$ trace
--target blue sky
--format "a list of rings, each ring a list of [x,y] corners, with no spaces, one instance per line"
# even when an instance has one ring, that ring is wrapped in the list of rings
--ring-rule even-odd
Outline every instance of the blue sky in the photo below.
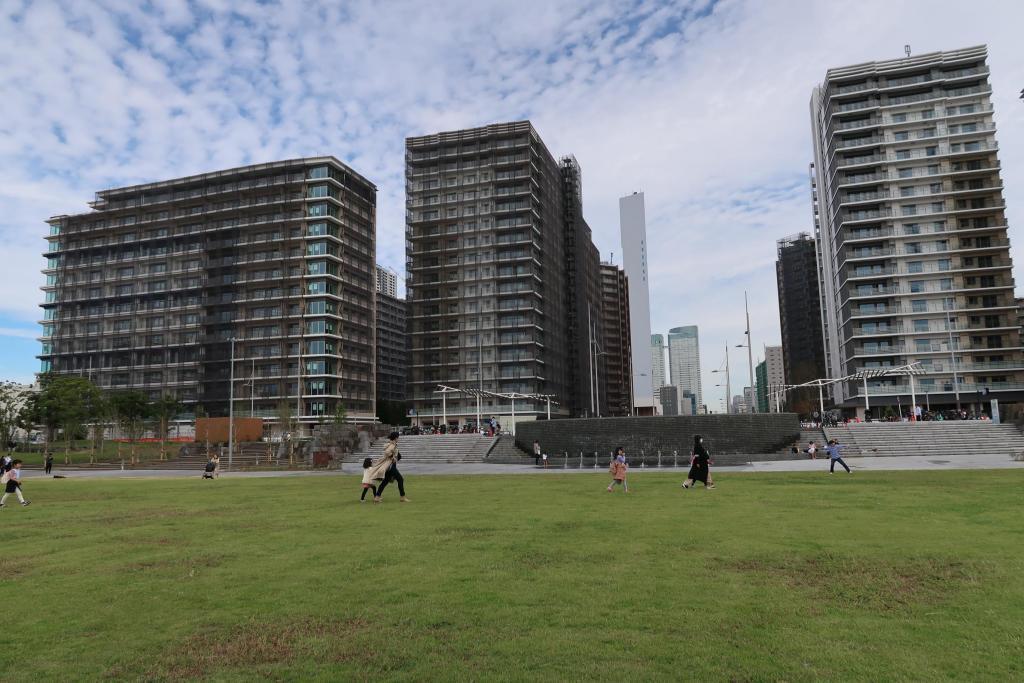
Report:
[[[1020,245],[1024,174],[1024,105],[1015,98],[1024,84],[1024,54],[1019,41],[1024,3],[961,2],[826,1],[652,0],[353,2],[190,0],[31,2],[0,2],[0,235],[4,264],[0,281],[0,379],[28,380],[36,368],[44,220],[54,214],[84,211],[95,190],[277,159],[333,153],[379,185],[379,262],[403,270],[403,143],[411,135],[530,117],[554,155],[574,153],[583,167],[585,212],[603,256],[619,259],[617,199],[643,189],[648,212],[653,332],[688,324],[700,325],[705,394],[712,410],[720,408],[712,370],[722,362],[724,342],[737,343],[743,330],[743,290],[750,290],[754,348],[780,341],[773,263],[777,238],[811,228],[807,165],[811,157],[808,104],[811,90],[829,67],[902,56],[906,42],[918,53],[988,43],[1012,243]],[[745,368],[745,361],[735,349],[732,368]],[[734,387],[746,381],[744,371],[735,371]]]

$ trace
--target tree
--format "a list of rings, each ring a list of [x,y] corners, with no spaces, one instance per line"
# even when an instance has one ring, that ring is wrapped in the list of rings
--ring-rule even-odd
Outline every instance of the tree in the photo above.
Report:
[[[152,413],[158,421],[158,429],[161,442],[160,457],[161,461],[166,459],[166,441],[172,419],[183,411],[183,405],[174,395],[165,395],[152,403]]]
[[[14,436],[18,427],[18,418],[25,400],[23,392],[13,382],[3,382],[0,386],[0,447],[8,449],[8,444],[14,441]]]
[[[136,449],[136,443],[144,428],[146,420],[152,416],[152,408],[145,393],[133,390],[114,392],[109,399],[115,419],[128,438],[130,445],[130,463],[137,464]]]
[[[333,424],[338,425],[343,424],[347,418],[347,410],[345,405],[343,402],[339,401],[336,405],[335,411],[333,415]]]
[[[49,445],[55,432],[59,427],[63,432],[65,447],[65,464],[70,464],[70,453],[72,441],[79,435],[85,423],[92,418],[93,410],[99,399],[99,389],[87,378],[75,376],[47,374],[40,377],[40,391],[34,396],[33,411],[35,418],[48,429],[46,451],[49,452]]]
[[[290,434],[294,431],[295,423],[293,415],[291,403],[286,400],[282,400],[277,405],[276,410],[282,436],[282,442],[286,434]],[[288,448],[289,452],[289,465],[294,464],[293,438],[289,438]]]
[[[92,435],[90,451],[90,463],[94,463],[96,458],[97,451],[102,452],[104,441],[105,430],[112,411],[108,398],[101,392],[97,392],[93,398],[90,407],[90,419],[92,423]]]

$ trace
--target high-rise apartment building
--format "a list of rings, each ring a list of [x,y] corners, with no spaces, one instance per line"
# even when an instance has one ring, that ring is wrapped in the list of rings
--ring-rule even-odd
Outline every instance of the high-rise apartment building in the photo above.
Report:
[[[398,298],[398,276],[395,270],[376,264],[376,291],[381,294],[394,298]]]
[[[600,267],[601,277],[601,292],[603,337],[602,346],[604,364],[604,400],[607,416],[628,416],[632,414],[630,383],[631,379],[631,342],[629,326],[629,295],[628,280],[622,268],[609,263],[602,263]]]
[[[407,292],[410,321],[410,397],[419,416],[447,414],[449,423],[475,422],[478,409],[477,397],[451,392],[442,404],[439,385],[503,394],[553,395],[558,404],[551,412],[574,416],[595,414],[601,398],[601,375],[596,371],[601,329],[599,258],[583,216],[579,167],[570,156],[556,162],[529,120],[408,138],[406,142],[407,246]],[[510,413],[512,401],[487,394],[478,403],[482,417]],[[519,397],[515,406],[517,416],[530,417],[546,414],[546,401]]]
[[[765,413],[770,412],[779,412],[778,401],[775,395],[785,383],[785,378],[782,346],[765,346],[765,359],[760,361],[756,367],[756,382],[757,412]]]
[[[777,240],[777,255],[776,268],[785,384],[796,385],[826,377],[825,345],[819,284],[819,272],[815,239],[807,232]],[[793,412],[810,412],[810,406],[819,400],[816,388],[787,391],[785,404]]]
[[[860,371],[919,363],[924,374],[916,379],[916,392],[929,395],[932,408],[952,406],[959,395],[976,396],[983,388],[1006,402],[1024,399],[1024,355],[1014,309],[1012,269],[985,46],[830,69],[811,99],[823,296],[830,376],[837,379]],[[906,375],[870,379],[871,406],[906,402],[911,387]],[[837,404],[864,406],[862,381],[837,385]]]
[[[659,399],[662,415],[669,416],[675,416],[680,415],[680,397],[678,389],[675,385],[664,385],[659,388]]]
[[[407,322],[406,301],[378,292],[376,300],[376,375],[378,400],[400,403],[407,400],[406,379],[408,368],[407,357],[406,326]]]
[[[374,418],[375,185],[333,157],[316,157],[255,165],[98,192],[88,213],[52,217],[49,226],[41,362],[43,372],[86,374],[102,388],[142,390],[153,397],[172,393],[191,408],[201,407],[208,415],[227,415],[233,345],[236,413],[274,417],[284,404],[302,420],[315,421],[343,406],[352,419]]]
[[[698,326],[683,326],[669,330],[668,341],[669,370],[672,384],[678,387],[678,394],[681,398],[687,390],[695,397],[697,412],[703,404],[701,379]],[[683,408],[687,405],[680,399],[680,407]]]
[[[664,335],[659,334],[653,334],[650,336],[651,342],[651,375],[654,395],[656,400],[660,401],[660,394],[661,388],[667,384],[666,365],[665,351],[666,351]]]
[[[647,351],[647,342],[651,338],[648,259],[644,197],[643,192],[636,192],[620,199],[620,235],[623,252],[624,268],[630,283],[630,321],[633,377],[632,384],[634,412],[643,415],[655,414],[654,386],[659,386],[652,381],[651,359]]]

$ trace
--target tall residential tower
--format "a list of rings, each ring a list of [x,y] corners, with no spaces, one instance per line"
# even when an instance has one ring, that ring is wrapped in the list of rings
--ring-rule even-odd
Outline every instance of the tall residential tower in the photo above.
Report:
[[[303,421],[317,421],[343,407],[351,418],[373,420],[375,412],[375,185],[333,157],[314,157],[254,165],[98,192],[89,212],[51,217],[47,259],[42,346],[42,372],[85,374],[103,388],[141,390],[154,399],[166,393],[213,416],[227,415],[233,348],[236,411],[272,418],[286,409]]]
[[[973,402],[985,388],[1006,402],[1024,399],[1024,355],[1015,316],[1014,285],[985,46],[830,69],[811,99],[823,299],[830,377],[839,378],[865,370],[919,363],[924,374],[915,380],[918,394],[929,393],[931,407]],[[906,375],[874,378],[869,383],[871,406],[906,403],[911,388]],[[850,407],[865,405],[862,381],[837,386],[836,403]]]

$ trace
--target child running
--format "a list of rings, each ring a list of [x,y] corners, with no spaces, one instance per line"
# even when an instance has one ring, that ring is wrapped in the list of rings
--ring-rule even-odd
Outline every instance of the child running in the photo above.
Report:
[[[841,451],[843,447],[837,440],[833,439],[829,443],[826,450],[830,457],[830,474],[834,472],[834,468],[837,461],[846,470],[848,474],[852,474],[851,470],[843,460],[841,456]]]
[[[607,492],[613,492],[613,487],[617,484],[621,484],[625,493],[629,493],[626,478],[628,467],[625,460],[624,448],[620,446],[616,449],[614,458],[610,464],[609,472],[614,478],[607,488]]]
[[[0,482],[6,485],[5,492],[0,499],[0,508],[4,507],[7,499],[11,493],[15,493],[22,506],[26,506],[31,503],[24,498],[21,489],[20,471],[22,463],[21,459],[14,459],[9,470],[5,471],[2,477],[0,477]]]
[[[372,491],[374,499],[377,497],[377,485],[381,480],[372,478],[371,468],[373,463],[371,458],[364,458],[363,465],[364,472],[362,480],[362,491],[360,499],[360,502],[365,502],[365,495],[368,490]]]

